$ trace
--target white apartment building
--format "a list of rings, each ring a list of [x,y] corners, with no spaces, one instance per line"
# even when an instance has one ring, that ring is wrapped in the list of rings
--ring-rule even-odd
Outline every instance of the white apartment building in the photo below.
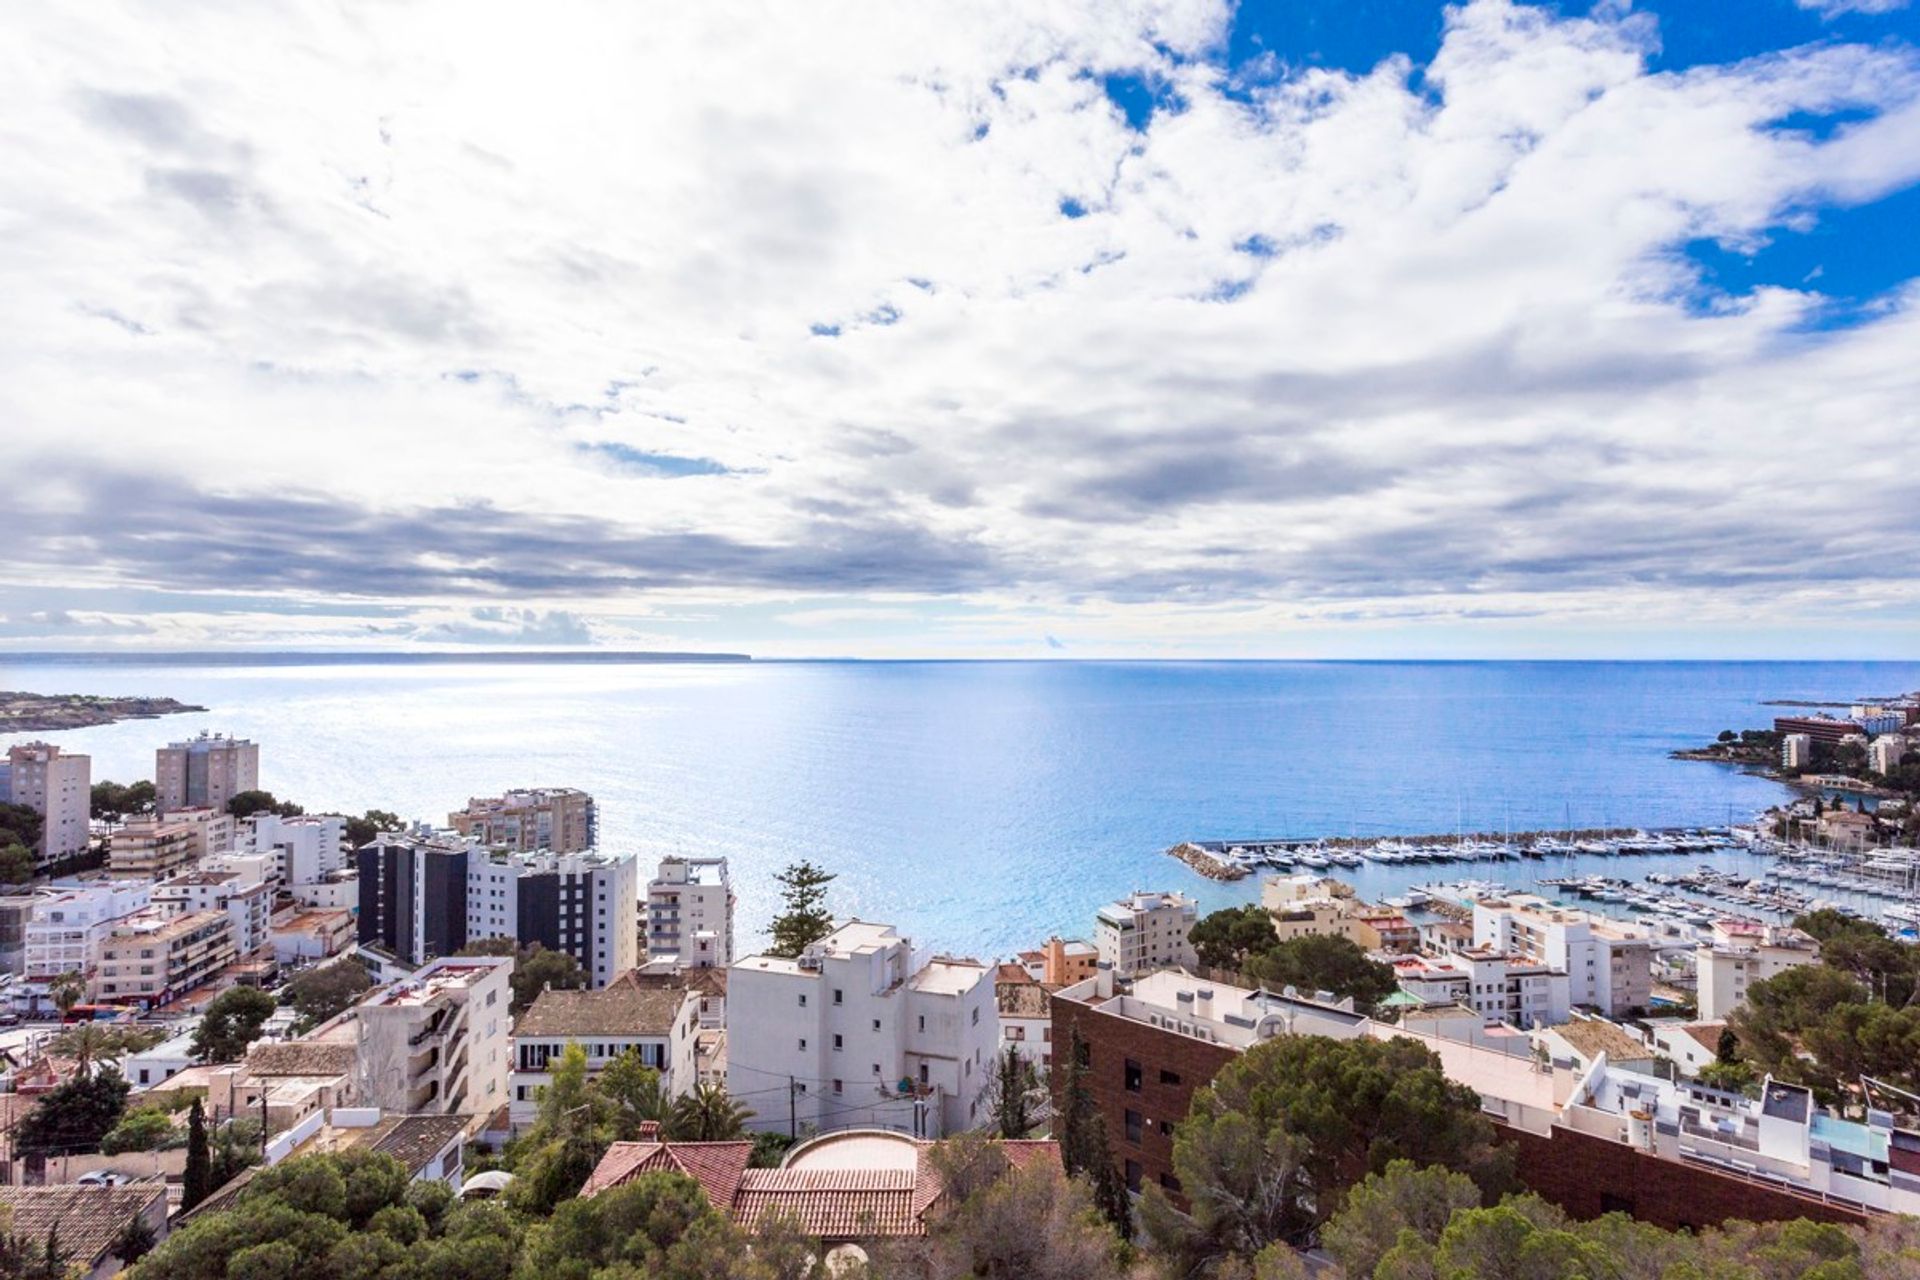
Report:
[[[153,888],[152,903],[176,916],[213,910],[228,915],[236,956],[245,959],[269,944],[274,892],[271,885],[261,881],[250,881],[232,870],[196,870],[164,880]]]
[[[167,1002],[209,981],[236,959],[228,915],[217,910],[175,915],[160,907],[151,906],[115,922],[102,943],[97,997],[104,1002],[134,1004],[150,1007]]]
[[[1732,1011],[1744,1004],[1751,985],[1797,967],[1819,962],[1820,946],[1809,934],[1790,926],[1723,921],[1715,925],[1712,936],[1695,950],[1698,1020],[1707,1023],[1723,1022]]]
[[[1804,769],[1812,766],[1812,737],[1805,733],[1788,733],[1781,739],[1781,763],[1783,768],[1792,769]]]
[[[732,890],[726,858],[669,856],[660,862],[655,878],[648,884],[643,927],[647,935],[648,962],[670,964],[678,968],[727,967],[733,961],[735,896]]]
[[[1000,1053],[1011,1047],[1046,1081],[1052,1065],[1051,997],[1047,987],[1018,964],[1001,965],[996,975],[996,1000],[1001,1039]]]
[[[1868,765],[1873,771],[1884,775],[1892,772],[1904,759],[1910,744],[1904,735],[1896,733],[1884,733],[1870,743],[1868,749]]]
[[[755,1108],[754,1129],[878,1127],[932,1139],[986,1123],[980,1098],[999,1042],[993,969],[972,960],[916,957],[910,941],[890,926],[853,920],[841,925],[794,960],[757,954],[738,961],[728,970],[728,1091]]]
[[[639,965],[639,942],[636,928],[638,863],[634,856],[599,853],[474,853],[467,860],[466,939],[470,942],[493,938],[510,938],[573,954],[597,989]]]
[[[1565,972],[1493,949],[1476,947],[1435,956],[1399,956],[1392,963],[1401,990],[1430,1006],[1457,1004],[1475,1011],[1486,1021],[1507,1023],[1525,1029],[1559,1024],[1568,1020],[1570,1009],[1568,976]]]
[[[338,815],[304,815],[287,819],[264,811],[248,819],[240,843],[245,851],[274,857],[278,882],[300,898],[302,886],[316,885],[349,865],[346,819]]]
[[[155,773],[156,807],[164,815],[183,808],[210,808],[224,813],[233,797],[243,792],[259,789],[259,747],[251,741],[204,732],[192,739],[163,746],[156,751]]]
[[[32,919],[26,923],[25,974],[29,980],[48,980],[70,971],[90,976],[98,970],[103,943],[115,922],[149,906],[153,885],[134,881],[57,882],[40,898]]]
[[[537,1116],[539,1090],[551,1082],[550,1066],[572,1043],[581,1045],[587,1056],[589,1074],[594,1074],[628,1051],[637,1052],[643,1064],[659,1072],[661,1093],[670,1099],[691,1092],[697,1080],[696,1050],[700,1025],[699,995],[684,986],[643,983],[637,975],[629,972],[600,990],[547,990],[518,1019],[512,1032],[511,1123],[517,1132]]]
[[[1188,936],[1197,920],[1196,900],[1178,893],[1137,891],[1125,898],[1101,907],[1096,914],[1094,943],[1101,963],[1109,966],[1114,975],[1125,980],[1167,967],[1193,968],[1198,961]]]
[[[38,866],[83,853],[89,844],[91,761],[88,755],[65,752],[58,746],[41,741],[12,745],[7,752],[7,785],[3,793],[11,804],[29,808],[43,816],[43,833],[35,853]]]
[[[412,976],[366,996],[351,1012],[356,1025],[356,1094],[365,1104],[407,1114],[490,1114],[508,1101],[512,957],[449,957],[433,962]]]
[[[1505,952],[1567,974],[1569,999],[1573,1006],[1590,1007],[1615,1017],[1646,1008],[1651,1001],[1653,941],[1627,925],[1587,912],[1559,907],[1537,896],[1523,894],[1478,901],[1474,906],[1473,940],[1475,947]]]

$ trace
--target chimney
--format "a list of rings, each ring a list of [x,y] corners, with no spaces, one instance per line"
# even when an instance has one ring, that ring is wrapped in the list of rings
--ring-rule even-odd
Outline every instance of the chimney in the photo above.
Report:
[[[1050,937],[1045,944],[1042,979],[1045,983],[1053,985],[1067,985],[1065,942],[1056,935]]]
[[[661,1135],[660,1123],[654,1120],[647,1120],[640,1123],[638,1131],[638,1140],[644,1142],[659,1142]]]

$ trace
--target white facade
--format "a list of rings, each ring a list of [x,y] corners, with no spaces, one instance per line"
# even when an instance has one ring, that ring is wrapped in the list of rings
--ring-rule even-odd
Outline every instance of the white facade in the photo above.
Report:
[[[497,938],[540,941],[549,948],[569,951],[577,957],[597,989],[640,964],[637,917],[638,866],[634,856],[599,853],[470,853],[468,858],[466,935],[469,941]]]
[[[540,1091],[551,1082],[550,1066],[572,1044],[579,1044],[586,1054],[589,1074],[595,1074],[626,1052],[637,1052],[643,1064],[659,1073],[659,1087],[664,1097],[675,1098],[691,1092],[697,1082],[697,1049],[700,1026],[699,996],[685,988],[642,986],[631,974],[609,986],[597,991],[548,991],[523,1013],[512,1037],[511,1122],[516,1131],[531,1123],[538,1113]]]
[[[649,883],[642,926],[647,936],[648,962],[665,962],[681,968],[727,967],[733,960],[735,896],[731,887],[727,861],[724,857],[698,858],[671,856],[661,860],[655,878]]]
[[[1095,946],[1101,963],[1108,965],[1116,976],[1127,980],[1167,967],[1192,968],[1198,961],[1189,939],[1198,915],[1196,900],[1178,893],[1137,892],[1100,908],[1096,915]]]
[[[357,1094],[371,1105],[404,1113],[487,1114],[507,1103],[512,957],[451,957],[437,960],[410,977],[369,995],[352,1012],[357,1025]]]
[[[35,857],[40,866],[85,852],[90,836],[91,757],[68,752],[45,741],[13,745],[7,750],[7,798],[9,803],[34,810],[43,817],[43,835]]]
[[[1758,926],[1739,935],[1717,929],[1713,939],[1700,945],[1695,952],[1698,1019],[1707,1023],[1723,1022],[1731,1012],[1743,1005],[1751,985],[1797,967],[1818,962],[1820,953],[1817,943],[1801,931],[1790,927]]]
[[[248,881],[236,871],[192,871],[162,882],[153,888],[152,902],[175,915],[204,911],[222,911],[229,917],[235,951],[240,958],[247,958],[268,944],[274,890],[266,883]]]
[[[1869,766],[1873,771],[1884,775],[1892,772],[1903,760],[1909,748],[1909,742],[1903,734],[1885,733],[1871,742],[1868,749]]]
[[[299,887],[319,882],[348,866],[346,819],[337,815],[305,815],[287,819],[264,811],[250,818],[242,843],[248,852],[270,855],[275,859],[278,881],[300,896]]]
[[[70,971],[91,975],[99,967],[103,942],[111,933],[115,922],[149,906],[153,885],[132,881],[57,883],[39,902],[32,920],[27,923],[25,973],[30,977],[51,978]]]
[[[728,1091],[756,1108],[755,1129],[880,1127],[931,1138],[972,1128],[986,1121],[979,1098],[999,1042],[993,970],[976,962],[943,958],[917,962],[910,942],[889,926],[850,921],[810,947],[797,960],[753,955],[733,964],[728,973]]]
[[[1790,769],[1802,769],[1812,766],[1812,737],[1804,733],[1788,733],[1781,740],[1781,766]]]
[[[1652,941],[1626,926],[1585,912],[1561,908],[1534,895],[1515,895],[1475,902],[1473,932],[1474,946],[1510,953],[1567,974],[1569,1003],[1618,1016],[1645,1009],[1651,998]]]

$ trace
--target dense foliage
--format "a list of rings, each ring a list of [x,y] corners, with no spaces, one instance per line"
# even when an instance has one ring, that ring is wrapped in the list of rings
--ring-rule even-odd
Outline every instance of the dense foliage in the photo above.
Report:
[[[291,980],[281,992],[281,997],[299,1016],[298,1030],[304,1032],[342,1013],[373,985],[366,967],[350,957],[306,970]]]
[[[517,1019],[545,990],[582,990],[590,985],[590,977],[570,952],[547,949],[535,941],[522,949],[514,939],[496,938],[470,943],[459,955],[513,956],[515,963],[509,980],[512,991],[510,1014]]]
[[[109,821],[119,821],[130,815],[146,814],[154,811],[157,800],[156,790],[152,781],[142,780],[126,785],[106,780],[92,784],[90,791],[90,809],[92,818]]]
[[[403,830],[405,824],[397,814],[380,810],[368,810],[360,817],[348,817],[345,821],[345,833],[351,847],[358,848],[372,842],[379,834]]]
[[[253,1041],[259,1037],[262,1027],[278,1006],[274,997],[256,988],[236,986],[223,991],[209,1003],[195,1032],[191,1047],[196,1058],[203,1063],[225,1063],[239,1060]]]
[[[1533,1195],[1513,1195],[1490,1207],[1480,1207],[1473,1184],[1458,1175],[1401,1161],[1354,1187],[1346,1208],[1327,1225],[1322,1241],[1348,1280],[1852,1280],[1920,1280],[1920,1221],[1882,1218],[1863,1230],[1800,1221],[1764,1224],[1738,1222],[1697,1233],[1669,1232],[1614,1213],[1590,1222],[1576,1222]]]
[[[799,956],[808,945],[826,936],[833,928],[832,916],[826,905],[827,886],[837,877],[806,860],[786,866],[775,878],[781,887],[783,908],[770,925],[771,944],[766,951],[770,955],[791,958]]]
[[[282,817],[297,817],[304,813],[303,807],[296,803],[278,801],[271,792],[260,790],[249,790],[235,794],[228,802],[228,812],[238,819],[243,820],[261,812],[269,812]]]
[[[20,1155],[57,1156],[97,1150],[104,1136],[116,1126],[123,1112],[130,1086],[118,1072],[109,1068],[74,1078],[42,1095],[39,1105],[26,1113],[13,1129],[13,1146]]]
[[[1221,1070],[1209,1087],[1196,1092],[1188,1117],[1175,1128],[1173,1164],[1191,1213],[1177,1214],[1157,1186],[1147,1188],[1142,1212],[1148,1235],[1161,1253],[1199,1268],[1227,1257],[1251,1258],[1273,1243],[1303,1243],[1343,1206],[1352,1187],[1398,1160],[1442,1165],[1465,1174],[1481,1195],[1500,1194],[1510,1182],[1511,1155],[1493,1146],[1493,1131],[1471,1089],[1448,1081],[1435,1054],[1411,1039],[1355,1040],[1286,1036],[1260,1043]]]
[[[1259,905],[1250,905],[1214,911],[1197,922],[1189,936],[1201,964],[1240,974],[1248,984],[1278,989],[1290,986],[1304,992],[1327,992],[1337,997],[1353,997],[1357,1007],[1365,1012],[1398,988],[1392,967],[1370,959],[1362,948],[1347,938],[1329,935],[1307,935],[1280,942],[1270,913]]]

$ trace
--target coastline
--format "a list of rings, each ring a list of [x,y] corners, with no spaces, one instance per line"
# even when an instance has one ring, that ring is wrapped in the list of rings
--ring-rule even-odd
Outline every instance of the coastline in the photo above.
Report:
[[[209,708],[166,697],[125,697],[73,694],[44,695],[20,691],[0,691],[0,735],[20,733],[59,732],[109,725],[132,720],[150,720],[169,715],[206,712]]]

